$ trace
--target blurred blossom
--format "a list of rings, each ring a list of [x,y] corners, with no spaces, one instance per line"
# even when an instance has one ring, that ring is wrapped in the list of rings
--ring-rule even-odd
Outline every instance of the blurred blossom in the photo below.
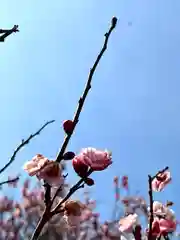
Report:
[[[119,228],[120,232],[131,232],[134,225],[137,224],[138,216],[137,214],[131,214],[126,217],[120,219],[119,222]]]
[[[157,176],[153,179],[152,184],[152,190],[158,192],[162,191],[165,187],[165,186],[171,182],[171,175],[169,171],[164,171],[164,172],[157,174]]]

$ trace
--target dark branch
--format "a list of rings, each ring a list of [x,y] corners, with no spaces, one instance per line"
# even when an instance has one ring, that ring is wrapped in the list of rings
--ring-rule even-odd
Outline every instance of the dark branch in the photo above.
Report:
[[[18,25],[14,25],[14,27],[13,28],[8,30],[4,29],[0,29],[0,34],[5,33],[1,36],[0,37],[0,42],[4,42],[6,37],[7,37],[13,33],[19,32],[18,27]]]
[[[44,202],[47,207],[49,203],[50,203],[51,199],[51,186],[47,183],[45,181],[44,186],[45,191]]]
[[[100,52],[97,57],[93,66],[90,70],[90,71],[86,85],[83,93],[79,100],[77,109],[74,116],[73,121],[74,124],[71,132],[67,134],[57,156],[56,161],[60,163],[63,158],[64,153],[72,135],[77,124],[79,120],[79,117],[85,102],[86,98],[91,87],[91,83],[93,75],[98,65],[98,64],[107,48],[108,41],[111,33],[114,29],[116,27],[117,19],[118,18],[113,17],[109,31],[105,34],[105,39],[104,44]],[[83,183],[85,179],[80,179],[79,182],[72,187],[69,192],[61,202],[50,212],[47,210],[49,210],[47,207],[45,212],[41,218],[31,238],[31,240],[37,240],[45,224],[49,219],[49,216],[53,216],[58,211],[61,206]]]
[[[11,184],[18,181],[19,179],[19,177],[16,177],[16,178],[8,180],[1,182],[0,181],[0,186],[4,185],[5,184]]]
[[[150,208],[149,223],[149,229],[148,236],[148,240],[151,240],[152,238],[152,226],[154,218],[153,213],[153,199],[152,184],[152,178],[149,174],[148,178],[149,188],[149,196]]]
[[[67,194],[57,205],[52,211],[52,215],[56,214],[57,212],[58,214],[58,208],[59,210],[63,203],[64,203],[79,189],[84,187],[84,180],[86,179],[82,178],[74,185],[74,186],[70,188],[69,192]],[[92,169],[90,169],[87,174],[87,177],[93,172]]]
[[[151,176],[152,180],[158,176],[158,175],[163,173],[169,169],[168,165],[167,167],[166,167],[163,169],[157,172],[156,175],[155,174],[152,178]]]
[[[70,139],[79,120],[80,114],[82,110],[83,106],[89,91],[91,88],[91,84],[92,78],[97,67],[104,53],[107,48],[108,41],[111,33],[114,29],[116,26],[117,18],[113,17],[111,26],[109,30],[105,35],[105,40],[102,48],[96,59],[94,64],[90,71],[86,85],[83,93],[79,100],[77,109],[74,116],[73,121],[74,124],[73,129],[69,134],[67,134],[65,138],[61,148],[57,156],[57,157],[56,161],[59,162],[63,159],[63,156]]]
[[[42,130],[48,125],[56,121],[54,120],[50,121],[49,121],[44,124],[36,133],[32,134],[25,140],[23,139],[21,143],[15,150],[12,156],[7,164],[1,169],[0,170],[0,174],[7,169],[10,165],[15,159],[16,155],[20,150],[23,147],[29,143],[31,139],[32,139],[36,136],[39,135]]]

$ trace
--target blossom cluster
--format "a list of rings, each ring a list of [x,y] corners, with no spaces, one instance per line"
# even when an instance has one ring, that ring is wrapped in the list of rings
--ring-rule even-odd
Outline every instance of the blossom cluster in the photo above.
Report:
[[[115,200],[120,203],[123,208],[123,212],[116,218],[111,221],[107,221],[103,223],[100,220],[100,214],[94,211],[96,207],[96,202],[91,200],[88,198],[85,202],[73,199],[69,199],[62,204],[59,214],[55,215],[45,226],[41,234],[42,240],[46,235],[47,239],[59,239],[96,240],[101,239],[105,240],[128,239],[140,240],[147,239],[149,229],[148,226],[143,227],[141,220],[142,214],[148,220],[150,216],[150,209],[144,198],[141,196],[132,196],[129,194],[123,196],[119,193],[119,197]],[[0,229],[0,239],[16,240],[29,239],[41,216],[45,208],[44,199],[44,190],[40,183],[32,189],[30,187],[30,180],[26,180],[21,190],[22,198],[21,202],[18,202],[5,196],[0,199],[0,212],[1,216]],[[170,234],[175,234],[177,223],[175,212],[170,208],[172,204],[171,202],[164,204],[154,200],[153,207],[153,216],[152,233],[153,237],[157,238],[160,236],[167,236]],[[57,177],[61,178],[63,168],[60,164],[58,168],[56,164],[52,166],[50,161],[41,155],[37,155],[31,162],[25,165],[25,168],[28,169],[30,176],[36,175],[38,179],[45,179],[51,183],[53,178],[55,181],[55,187],[58,182]],[[166,185],[170,182],[170,171],[164,171],[163,173],[159,174],[153,179],[152,184],[153,191],[162,191]],[[123,176],[121,180],[121,184],[119,187],[119,178],[115,177],[114,180],[116,187],[128,189],[128,176]],[[63,199],[67,185],[61,181],[63,191],[61,191],[53,205],[54,206]],[[89,153],[86,148],[86,151],[82,151],[80,156],[84,157],[84,153]],[[91,148],[90,156],[94,156]],[[103,156],[107,157],[107,152]],[[12,187],[16,187],[14,182]],[[116,198],[117,194],[118,189],[116,189]],[[73,158],[77,161],[77,157]],[[74,170],[79,174],[79,171]],[[109,157],[108,161],[111,161]],[[159,188],[156,186],[162,186]],[[93,166],[91,162],[91,167]]]

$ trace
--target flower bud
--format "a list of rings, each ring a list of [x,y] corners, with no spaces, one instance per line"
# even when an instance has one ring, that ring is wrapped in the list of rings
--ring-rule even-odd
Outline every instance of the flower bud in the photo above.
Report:
[[[115,28],[117,23],[117,19],[118,18],[114,17],[113,16],[112,21],[111,23],[113,28]]]
[[[80,162],[78,158],[73,158],[72,163],[74,169],[77,174],[81,177],[86,177],[87,175],[88,170],[88,166],[86,165],[81,161]]]
[[[72,133],[74,125],[74,122],[71,120],[67,120],[63,122],[63,128],[66,134],[68,134]]]
[[[95,184],[93,179],[91,178],[87,178],[84,180],[87,185],[89,186],[93,186]]]
[[[67,152],[66,152],[63,157],[64,160],[71,160],[75,157],[75,153],[73,152],[69,152],[71,151]]]

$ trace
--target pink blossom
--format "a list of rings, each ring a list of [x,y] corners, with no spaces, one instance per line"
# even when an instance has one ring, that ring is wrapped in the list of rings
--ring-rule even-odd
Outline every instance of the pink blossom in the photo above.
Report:
[[[137,223],[138,217],[138,215],[136,214],[132,214],[128,215],[128,216],[121,219],[120,218],[119,224],[119,228],[120,232],[127,232],[131,231],[133,226]]]
[[[24,166],[24,170],[28,172],[29,175],[32,176],[37,175],[43,167],[47,164],[49,160],[42,155],[41,154],[37,154],[36,156],[32,158],[32,160],[27,162]]]
[[[63,178],[61,169],[59,163],[58,163],[54,161],[50,161],[44,166],[45,167],[40,170],[42,171],[39,171],[38,176],[37,174],[38,179],[42,179],[46,181],[51,185],[54,186],[58,186],[64,183],[64,178]]]
[[[111,155],[108,151],[104,151],[98,150],[94,148],[84,148],[86,149],[82,149],[81,153],[73,158],[75,159],[79,162],[81,162],[86,165],[90,167],[92,170],[96,171],[100,171],[106,169],[111,163],[112,165]]]
[[[6,196],[4,198],[3,196],[0,200],[0,213],[11,211],[13,208],[13,200],[8,199]]]
[[[170,183],[171,179],[171,176],[169,171],[165,171],[161,173],[160,173],[153,179],[152,184],[152,190],[158,192],[162,191],[167,184]]]
[[[83,210],[81,216],[81,220],[82,222],[85,221],[89,220],[93,215],[92,210],[91,210],[87,208]]]
[[[61,174],[62,172],[59,163],[55,162],[56,161],[49,160],[42,155],[41,154],[37,154],[33,159],[25,164],[24,169],[25,170],[27,171],[30,176],[32,176],[36,175],[36,176],[39,180],[42,179],[46,181],[51,185],[55,185],[54,186],[62,184],[64,179]]]
[[[171,220],[163,219],[163,218],[159,220],[160,232],[163,233],[165,232],[166,233],[174,232],[176,229],[176,222],[175,222]]]
[[[67,223],[67,225],[71,228],[78,228],[80,225],[81,220],[80,216],[76,216],[71,214],[69,215],[64,215],[64,218]]]
[[[156,201],[155,200],[153,204],[154,220],[152,226],[152,232],[154,236],[159,236],[160,234],[162,235],[167,233],[174,232],[176,229],[177,223],[175,218],[175,214],[173,210],[168,208],[168,207],[164,205],[160,202]]]
[[[152,225],[152,232],[153,236],[156,236],[165,235],[165,234],[174,232],[176,229],[176,222],[172,221],[173,220],[162,219],[164,218],[158,219],[160,218],[155,217]]]
[[[163,217],[168,220],[172,220],[175,221],[175,214],[173,210],[168,208],[168,207],[161,203],[162,202],[154,201],[153,204],[153,211],[155,216],[159,217]]]
[[[65,219],[67,223],[70,228],[77,228],[79,227],[81,222],[81,218],[82,210],[83,210],[85,206],[80,201],[68,200],[67,200],[64,205],[64,219]]]

